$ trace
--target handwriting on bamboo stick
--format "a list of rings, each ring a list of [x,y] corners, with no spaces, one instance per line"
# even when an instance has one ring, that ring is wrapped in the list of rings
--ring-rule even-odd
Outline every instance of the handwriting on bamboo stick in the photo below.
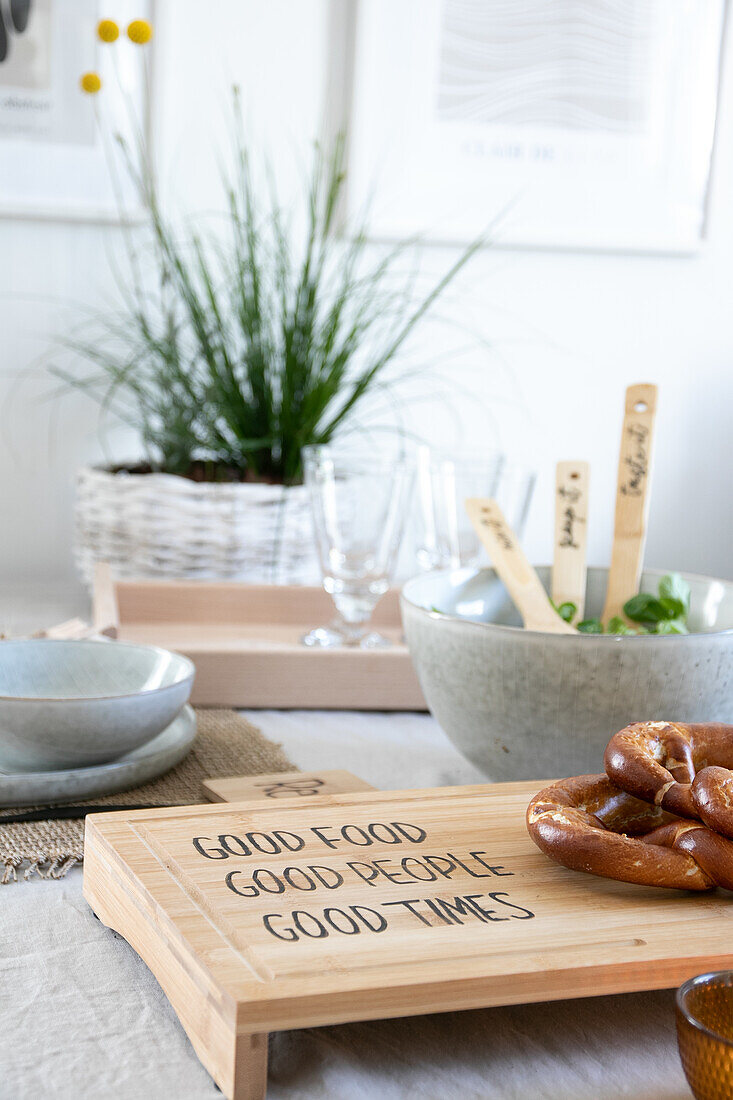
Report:
[[[620,488],[620,493],[626,496],[641,496],[643,492],[644,481],[648,472],[649,461],[648,448],[649,428],[642,424],[630,424],[627,429],[629,452],[624,457],[624,464],[626,468],[626,479]]]
[[[564,505],[559,533],[560,537],[558,543],[559,547],[577,549],[581,546],[577,540],[577,527],[586,523],[586,519],[577,511],[577,505],[583,494],[581,489],[575,486],[559,486],[558,491],[558,496]]]

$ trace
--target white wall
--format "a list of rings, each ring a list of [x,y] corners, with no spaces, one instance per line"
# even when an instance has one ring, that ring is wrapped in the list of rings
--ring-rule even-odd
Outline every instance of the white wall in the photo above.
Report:
[[[618,441],[624,386],[633,381],[655,381],[662,387],[647,563],[732,577],[733,506],[729,484],[733,458],[733,325],[730,300],[733,270],[733,68],[724,82],[708,241],[700,255],[692,259],[497,251],[484,252],[446,305],[453,319],[475,323],[496,342],[496,353],[474,352],[456,361],[455,378],[493,400],[496,429],[483,423],[461,398],[455,407],[465,414],[469,441],[479,445],[494,437],[517,454],[533,452],[541,471],[526,538],[527,551],[534,560],[547,560],[550,554],[553,467],[557,458],[587,458],[592,470],[590,561],[606,562],[610,545]],[[68,298],[99,304],[113,293],[107,257],[119,234],[108,227],[47,222],[0,221],[0,580],[60,578],[71,583],[71,507],[75,466],[104,454],[96,433],[96,411],[82,397],[72,396],[61,407],[39,400],[54,385],[28,365],[49,346],[50,335],[71,324],[79,311],[57,300]],[[296,154],[320,128],[328,68],[328,0],[212,0],[204,17],[194,0],[159,0],[156,136],[164,180],[179,202],[199,210],[212,205],[216,174],[215,146],[222,130],[228,86],[240,82],[252,129],[274,157],[285,193],[298,187],[303,158]],[[426,428],[451,443],[459,436],[440,403],[420,412]],[[428,269],[437,273],[454,260],[455,251],[440,246],[425,259]],[[431,359],[434,333],[427,330],[412,351],[413,358]],[[130,452],[131,441],[119,435],[108,444],[118,456]]]

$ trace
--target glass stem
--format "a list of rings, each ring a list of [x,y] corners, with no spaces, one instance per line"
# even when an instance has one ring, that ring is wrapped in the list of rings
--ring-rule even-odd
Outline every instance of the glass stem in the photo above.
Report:
[[[358,645],[366,634],[365,622],[356,623],[343,620],[340,616],[334,624],[334,626],[344,638],[344,644],[349,645]]]
[[[343,634],[346,644],[358,644],[367,632],[366,628],[370,620],[374,606],[374,601],[354,594],[339,593],[331,595],[338,613],[337,629]]]

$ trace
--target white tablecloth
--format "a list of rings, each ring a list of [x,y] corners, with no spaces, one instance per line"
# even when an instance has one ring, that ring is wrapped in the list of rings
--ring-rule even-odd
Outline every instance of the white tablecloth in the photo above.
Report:
[[[617,1100],[690,1100],[675,1048],[673,994],[667,991],[308,1030],[273,1036],[268,1097],[272,1100],[452,1100]],[[82,899],[80,870],[59,882],[34,881],[0,888],[0,1100],[102,1100],[108,1096],[120,1100],[214,1100],[221,1095],[201,1066],[155,979],[124,940],[98,923]],[[344,767],[384,789],[481,782],[481,776],[455,751],[434,722],[426,716],[291,712],[254,712],[249,715],[271,739],[282,741],[291,759],[303,769]]]

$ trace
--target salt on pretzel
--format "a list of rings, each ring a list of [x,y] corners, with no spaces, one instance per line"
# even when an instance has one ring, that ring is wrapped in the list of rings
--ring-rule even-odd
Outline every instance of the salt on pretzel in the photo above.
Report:
[[[530,802],[527,812],[527,825],[531,838],[546,855],[571,869],[641,885],[699,891],[708,890],[717,885],[733,890],[733,842],[714,833],[699,822],[682,820],[619,789],[604,775],[588,775],[562,780],[540,791]]]
[[[607,775],[617,786],[645,801],[683,817],[700,820],[716,832],[733,839],[733,726],[714,723],[689,724],[661,722],[644,722],[630,725],[610,739],[603,761]]]

